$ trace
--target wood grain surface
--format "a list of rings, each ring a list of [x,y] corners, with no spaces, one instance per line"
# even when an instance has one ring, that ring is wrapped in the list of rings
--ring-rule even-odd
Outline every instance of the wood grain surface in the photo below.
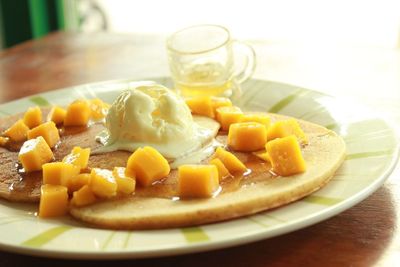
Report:
[[[245,245],[203,253],[161,258],[117,261],[80,261],[58,260],[26,256],[0,251],[0,266],[119,266],[293,266],[398,266],[400,261],[400,234],[399,230],[400,200],[400,169],[398,165],[384,185],[368,198],[350,209],[330,219],[310,227],[277,237]],[[133,78],[154,77],[169,74],[165,53],[163,36],[123,35],[107,33],[88,34],[68,33],[56,33],[39,40],[28,42],[4,51],[0,53],[0,104],[32,94],[85,83],[124,78]],[[307,56],[298,46],[277,44],[264,41],[254,41],[253,44],[259,56],[256,77],[290,83],[339,95],[358,96],[375,107],[400,125],[400,77],[400,54],[398,50],[341,48],[349,58],[337,59],[332,67],[332,61],[324,62],[314,58],[303,59]],[[332,73],[331,79],[318,76],[320,68]],[[375,89],[381,84],[379,95]],[[328,47],[326,53],[336,48]]]

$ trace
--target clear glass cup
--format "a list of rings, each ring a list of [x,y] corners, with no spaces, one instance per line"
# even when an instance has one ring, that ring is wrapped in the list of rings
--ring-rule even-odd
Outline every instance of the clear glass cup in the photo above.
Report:
[[[184,96],[204,96],[208,95],[232,97],[240,94],[240,84],[248,79],[254,73],[256,62],[255,53],[252,47],[242,42],[232,39],[229,31],[224,27],[217,25],[196,25],[177,31],[167,38],[167,47],[169,63],[172,77],[175,84],[175,88]],[[238,62],[241,62],[240,67]]]

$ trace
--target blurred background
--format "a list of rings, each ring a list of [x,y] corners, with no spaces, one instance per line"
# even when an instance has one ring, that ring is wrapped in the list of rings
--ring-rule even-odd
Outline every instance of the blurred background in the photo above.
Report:
[[[235,37],[248,40],[257,40],[301,42],[319,42],[349,45],[358,45],[391,48],[400,48],[400,0],[375,0],[371,1],[345,0],[328,1],[308,0],[285,0],[281,1],[261,0],[232,1],[228,0],[203,0],[199,1],[189,0],[184,1],[174,0],[163,1],[157,0],[136,1],[116,0],[0,0],[0,48],[6,48],[27,40],[41,37],[53,31],[61,30],[85,32],[109,31],[123,33],[142,33],[150,35],[164,35],[186,26],[203,23],[221,24],[231,29]]]

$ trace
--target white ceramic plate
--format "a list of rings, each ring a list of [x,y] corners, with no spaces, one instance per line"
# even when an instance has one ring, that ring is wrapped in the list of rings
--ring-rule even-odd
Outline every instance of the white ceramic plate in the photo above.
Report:
[[[313,91],[279,83],[252,79],[243,85],[244,92],[237,104],[245,110],[266,111],[280,113],[311,121],[323,125],[336,131],[345,139],[348,151],[346,160],[328,185],[314,194],[294,203],[280,208],[235,220],[196,227],[146,231],[114,231],[88,228],[68,217],[54,220],[44,220],[36,218],[37,205],[15,204],[0,200],[0,249],[27,254],[64,258],[137,258],[189,253],[233,246],[271,237],[296,230],[324,220],[345,210],[364,199],[381,185],[395,166],[398,156],[398,143],[395,133],[385,120],[377,117],[367,108],[350,103]],[[53,104],[65,105],[78,98],[89,98],[98,97],[108,102],[112,102],[119,92],[129,87],[130,80],[125,80],[85,85],[44,93],[0,105],[0,113],[4,115],[25,111],[29,106],[38,105],[43,106]],[[150,79],[169,86],[169,78]]]

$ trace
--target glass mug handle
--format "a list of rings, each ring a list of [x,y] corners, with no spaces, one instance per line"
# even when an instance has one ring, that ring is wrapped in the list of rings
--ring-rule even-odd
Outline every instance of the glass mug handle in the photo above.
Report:
[[[244,56],[244,63],[242,69],[238,71],[234,74],[235,78],[235,81],[239,84],[244,82],[251,77],[255,70],[256,64],[256,54],[253,48],[249,45],[241,41],[235,40],[233,40],[232,45],[232,47],[234,52],[234,56],[235,58],[238,54]]]

